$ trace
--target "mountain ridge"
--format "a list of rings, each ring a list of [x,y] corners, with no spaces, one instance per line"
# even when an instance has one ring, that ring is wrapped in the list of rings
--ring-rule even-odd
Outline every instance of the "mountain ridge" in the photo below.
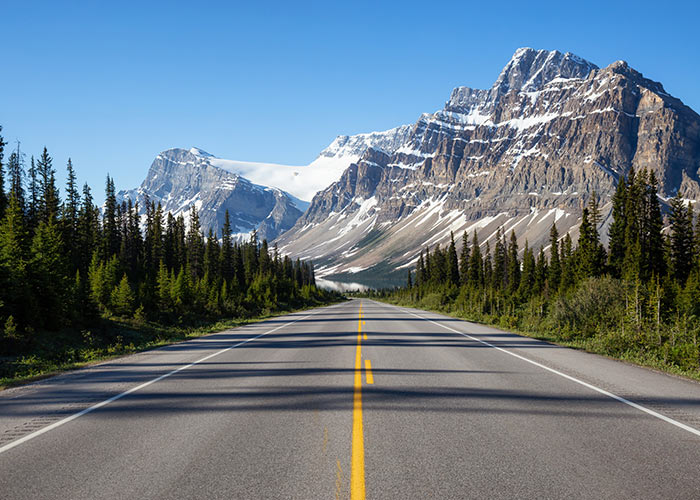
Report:
[[[609,222],[609,201],[618,179],[632,168],[652,170],[658,176],[661,196],[667,199],[680,189],[690,199],[700,199],[698,172],[700,165],[700,116],[666,92],[661,84],[647,79],[622,60],[601,68],[572,54],[523,48],[517,50],[490,89],[455,88],[442,110],[421,115],[399,148],[369,149],[345,171],[339,180],[315,196],[307,212],[278,240],[281,250],[318,261],[318,276],[371,270],[387,260],[394,268],[410,267],[423,246],[447,243],[450,232],[479,230],[483,242],[493,237],[498,226],[516,233],[519,245],[545,246],[552,223],[556,221],[562,235],[576,232],[582,202],[595,191],[601,196],[604,210],[602,233]]]

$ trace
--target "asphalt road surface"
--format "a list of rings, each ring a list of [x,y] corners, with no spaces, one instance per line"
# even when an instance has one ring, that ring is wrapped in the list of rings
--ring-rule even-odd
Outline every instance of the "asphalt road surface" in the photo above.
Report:
[[[0,499],[82,499],[121,498],[205,499],[462,498],[611,498],[700,499],[700,384],[432,313],[367,301],[354,300],[342,304],[289,315],[118,360],[0,393]]]

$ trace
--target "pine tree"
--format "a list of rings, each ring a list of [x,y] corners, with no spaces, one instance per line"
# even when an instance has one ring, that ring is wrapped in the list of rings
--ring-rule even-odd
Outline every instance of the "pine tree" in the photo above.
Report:
[[[522,272],[519,286],[518,293],[522,299],[527,300],[533,293],[535,287],[536,277],[536,263],[533,251],[529,248],[527,240],[526,240],[523,252]]]
[[[4,156],[4,148],[7,144],[4,139],[0,134],[0,217],[4,216],[4,212],[7,204],[7,198],[5,193],[4,182],[4,166],[3,162]],[[0,132],[2,131],[2,127],[0,125]]]
[[[543,248],[540,247],[535,266],[535,280],[534,289],[537,294],[543,293],[546,285],[548,285],[547,279],[548,273],[548,268]]]
[[[229,212],[227,208],[225,212],[224,223],[222,229],[222,237],[220,261],[221,263],[221,274],[224,280],[230,282],[234,277],[233,246],[231,236],[232,231],[231,228]]]
[[[468,236],[465,230],[462,237],[462,246],[460,256],[459,268],[460,280],[461,284],[466,285],[469,279],[469,270],[470,250],[469,245]]]
[[[687,207],[679,192],[670,202],[671,211],[670,216],[671,232],[670,241],[671,263],[671,273],[674,279],[682,286],[684,286],[693,264],[694,243],[692,207]]]
[[[204,273],[204,245],[199,216],[195,205],[191,205],[190,210],[189,227],[186,238],[187,258],[187,264],[194,280],[201,278]]]
[[[29,317],[30,306],[33,298],[28,287],[27,262],[27,254],[28,234],[19,204],[14,192],[11,192],[7,209],[0,225],[0,275],[1,283],[0,296],[6,312],[13,315],[15,319],[22,325],[28,324],[32,318]]]
[[[111,294],[111,306],[114,313],[119,316],[127,317],[132,315],[134,310],[135,297],[126,274],[124,274],[119,284],[113,290]]]
[[[559,289],[561,278],[562,269],[559,254],[559,236],[556,224],[553,224],[550,231],[550,259],[548,269],[548,281],[550,290],[555,291]]]
[[[28,214],[28,228],[32,233],[38,225],[40,208],[39,205],[39,186],[37,169],[34,157],[31,157],[29,172],[29,197],[28,201],[29,205],[27,210]]]
[[[69,243],[67,247],[71,269],[78,269],[80,262],[80,249],[72,243],[76,241],[78,232],[79,220],[80,196],[76,184],[76,176],[73,168],[71,159],[69,157],[67,165],[66,199],[63,206],[61,224],[62,222],[62,233],[64,241]]]
[[[627,195],[627,185],[626,180],[623,176],[618,182],[615,193],[612,199],[612,212],[613,220],[608,230],[609,242],[608,267],[612,276],[618,278],[622,277],[622,272],[625,253],[625,238],[627,221],[626,217]]]
[[[116,194],[113,180],[108,174],[106,182],[106,192],[104,208],[103,223],[102,222],[103,230],[102,254],[105,259],[117,254],[120,247],[120,240],[118,218],[118,212]]]
[[[508,273],[507,277],[509,294],[514,295],[518,289],[520,284],[521,274],[520,262],[518,258],[518,246],[516,237],[514,231],[511,231],[510,241],[508,249]]]
[[[31,247],[31,255],[29,267],[32,275],[33,295],[41,306],[43,316],[38,323],[45,328],[55,329],[63,325],[70,305],[66,299],[69,288],[68,279],[68,270],[64,243],[57,222],[53,220],[52,211],[47,212],[48,220],[40,222],[33,239]]]
[[[450,232],[450,244],[447,250],[446,261],[446,276],[448,284],[458,286],[460,281],[459,276],[459,266],[453,232]]]
[[[506,283],[507,275],[507,252],[505,243],[501,229],[501,226],[497,230],[495,239],[496,241],[493,256],[493,279],[492,286],[496,289],[502,289]]]
[[[471,287],[475,289],[483,286],[484,281],[483,268],[483,263],[476,229],[473,234],[472,247],[469,263],[469,271],[468,280]]]
[[[17,203],[23,215],[26,209],[26,205],[24,187],[24,175],[23,154],[20,150],[19,141],[17,147],[8,160],[8,173],[10,184],[10,189],[9,194],[14,195]]]
[[[562,269],[561,276],[561,281],[559,287],[559,291],[563,293],[570,289],[575,284],[575,275],[576,267],[573,258],[573,242],[568,232],[564,238],[560,253],[560,260]]]
[[[52,165],[52,159],[49,155],[46,147],[44,147],[42,154],[37,164],[37,171],[39,178],[39,222],[52,223],[56,223],[59,213],[59,207],[60,203],[58,190],[55,183],[55,171]]]

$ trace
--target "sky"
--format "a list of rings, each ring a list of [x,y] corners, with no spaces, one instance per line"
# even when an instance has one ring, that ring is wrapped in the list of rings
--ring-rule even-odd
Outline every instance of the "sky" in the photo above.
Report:
[[[171,147],[199,147],[221,158],[298,165],[309,164],[336,136],[381,130],[416,121],[420,114],[441,108],[456,85],[488,89],[518,47],[570,51],[602,67],[621,59],[651,79],[662,82],[667,91],[700,112],[700,40],[697,35],[700,7],[695,1],[577,2],[442,1],[420,2],[150,2],[40,2],[2,2],[0,112],[2,135],[14,148],[18,139],[27,157],[38,156],[45,145],[53,157],[59,182],[63,182],[66,160],[71,157],[80,182],[90,184],[97,201],[103,199],[106,174],[113,176],[118,190],[139,186],[156,154]]]

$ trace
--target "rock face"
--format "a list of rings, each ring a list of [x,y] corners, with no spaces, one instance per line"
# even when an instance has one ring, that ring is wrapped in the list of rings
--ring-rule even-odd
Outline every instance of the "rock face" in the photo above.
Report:
[[[393,129],[392,139],[366,148],[358,159],[344,171],[340,179],[316,195],[306,213],[278,241],[282,251],[316,261],[318,274],[357,273],[354,282],[368,274],[386,273],[413,265],[420,248],[448,242],[451,230],[457,235],[477,229],[482,244],[491,239],[499,225],[508,233],[514,229],[522,249],[526,239],[531,247],[547,246],[549,228],[555,221],[561,234],[571,232],[575,239],[582,206],[594,191],[601,197],[605,217],[618,179],[633,169],[647,168],[657,174],[662,198],[672,196],[680,189],[685,198],[700,199],[700,116],[621,60],[602,69],[570,53],[518,49],[489,90],[456,87],[442,110],[421,116],[413,126]],[[606,240],[608,220],[604,219],[600,235]]]
[[[271,240],[284,231],[292,227],[307,205],[289,194],[277,188],[258,185],[239,175],[213,165],[215,157],[201,150],[194,148],[189,150],[181,149],[170,149],[159,154],[153,162],[145,180],[138,189],[118,192],[118,200],[130,199],[139,203],[140,212],[145,213],[145,199],[162,204],[164,213],[170,212],[175,216],[181,214],[188,215],[191,205],[195,205],[198,211],[202,228],[205,232],[212,227],[220,236],[226,210],[229,211],[232,230],[240,238],[247,238],[253,229],[257,229],[259,237]]]

